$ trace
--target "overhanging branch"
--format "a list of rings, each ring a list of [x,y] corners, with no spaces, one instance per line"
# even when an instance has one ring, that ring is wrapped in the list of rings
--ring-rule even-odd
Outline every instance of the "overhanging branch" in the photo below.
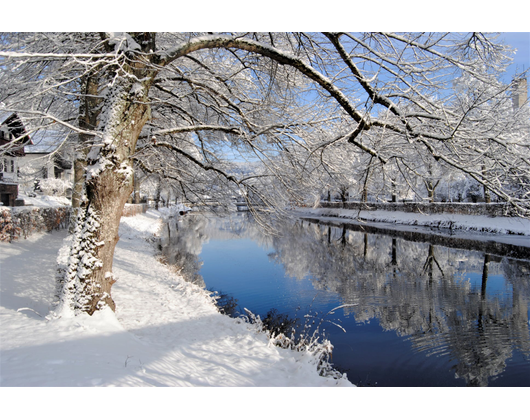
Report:
[[[240,185],[240,181],[233,176],[229,175],[225,172],[214,166],[205,164],[194,157],[190,154],[172,144],[165,142],[157,142],[156,144],[143,147],[137,150],[140,151],[146,147],[154,147],[156,148],[161,147],[166,148],[170,150],[183,156],[205,171],[212,171],[217,173],[224,177],[229,181],[233,182],[237,185]]]
[[[328,78],[310,66],[305,63],[299,58],[273,47],[254,40],[233,37],[222,35],[210,35],[194,38],[185,43],[170,49],[165,52],[159,54],[159,64],[164,66],[179,58],[196,51],[204,49],[223,48],[227,49],[234,48],[256,53],[272,59],[280,64],[287,65],[295,68],[310,79],[314,81],[329,93],[357,123],[363,122],[363,129],[367,131],[370,127],[370,123],[355,108],[342,91],[335,86]]]

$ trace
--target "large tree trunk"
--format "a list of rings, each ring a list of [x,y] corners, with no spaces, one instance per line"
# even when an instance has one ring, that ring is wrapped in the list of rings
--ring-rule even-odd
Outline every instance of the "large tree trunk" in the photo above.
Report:
[[[86,108],[80,110],[80,127],[89,129],[97,134],[97,138],[82,138],[83,147],[90,143],[90,149],[86,157],[86,162],[80,161],[80,167],[84,165],[82,196],[76,195],[79,205],[74,226],[73,240],[63,284],[62,309],[72,310],[74,314],[85,312],[91,315],[96,311],[108,307],[115,310],[115,304],[111,296],[111,289],[115,281],[112,270],[115,247],[119,239],[118,230],[124,206],[134,187],[134,175],[132,157],[135,151],[137,141],[143,127],[150,117],[148,94],[157,70],[153,69],[145,55],[136,55],[130,52],[127,59],[118,66],[105,69],[106,75],[96,68],[87,78],[85,84],[85,100],[80,103]],[[154,50],[155,33],[131,33],[145,54]],[[104,84],[105,99],[101,102],[98,90],[101,80]],[[106,49],[113,52],[115,47],[109,43]],[[93,131],[97,122],[97,130]]]
[[[86,134],[96,129],[100,112],[99,104],[101,101],[98,96],[99,86],[99,77],[95,74],[82,77],[81,84],[81,96],[79,110],[79,128],[85,131],[78,134],[78,143],[75,149],[74,172],[74,182],[72,196],[72,219],[70,225],[70,233],[74,233],[75,223],[84,193],[85,183],[85,172],[87,164],[86,160],[90,145],[94,139],[94,135]]]
[[[63,292],[64,303],[76,312],[85,312],[90,314],[109,305],[114,311],[115,305],[111,295],[111,287],[115,281],[112,271],[112,266],[115,247],[119,239],[118,231],[124,205],[133,190],[133,169],[131,157],[134,152],[139,135],[150,114],[147,98],[148,85],[141,86],[137,83],[123,82],[110,90],[103,108],[106,113],[102,118],[99,131],[103,133],[102,140],[92,147],[87,156],[87,164],[84,176],[86,198],[80,205],[76,221],[72,249],[70,255]]]

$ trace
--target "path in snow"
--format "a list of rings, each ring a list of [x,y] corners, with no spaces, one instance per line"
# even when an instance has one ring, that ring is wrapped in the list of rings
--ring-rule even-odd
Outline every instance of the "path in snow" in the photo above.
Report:
[[[1,335],[0,386],[331,386],[352,386],[347,380],[335,380],[318,376],[309,356],[269,346],[266,337],[245,324],[219,314],[205,290],[187,282],[156,260],[153,247],[147,240],[156,230],[159,220],[159,213],[151,212],[122,220],[119,242],[115,254],[114,271],[118,280],[113,289],[113,296],[117,304],[116,315],[109,310],[90,316],[66,317],[48,320],[44,318],[53,303],[56,256],[66,232],[39,235],[10,244],[0,243],[0,282],[1,286],[0,309]]]

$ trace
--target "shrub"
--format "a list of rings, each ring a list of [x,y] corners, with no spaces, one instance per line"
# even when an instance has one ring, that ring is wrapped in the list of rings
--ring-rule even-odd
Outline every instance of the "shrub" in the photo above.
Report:
[[[10,241],[18,239],[21,234],[25,239],[32,234],[37,232],[44,231],[48,232],[68,227],[71,209],[70,207],[52,207],[40,208],[37,207],[33,208],[18,208],[14,211],[8,208],[3,208],[0,212],[0,241]]]
[[[320,376],[338,379],[345,378],[345,374],[341,373],[333,367],[331,362],[333,346],[329,340],[322,338],[319,330],[319,326],[324,320],[323,318],[318,326],[310,334],[311,325],[307,321],[301,333],[297,334],[295,327],[298,325],[298,320],[289,318],[287,314],[280,314],[274,309],[268,312],[266,319],[266,324],[262,321],[260,317],[254,314],[245,308],[247,314],[246,321],[255,325],[256,329],[266,333],[270,343],[274,345],[282,348],[304,353],[310,355]],[[310,320],[311,316],[306,316],[306,320]],[[271,326],[273,330],[271,330],[266,326]],[[291,329],[290,335],[286,332]],[[284,331],[279,333],[275,331]]]
[[[68,189],[72,187],[72,182],[66,180],[53,178],[48,178],[44,179],[39,179],[39,186],[43,194],[51,196],[65,196]]]
[[[2,208],[0,211],[0,241],[5,242],[11,242],[16,239],[18,239],[21,230],[18,223],[16,219],[12,217],[11,211],[7,208]]]

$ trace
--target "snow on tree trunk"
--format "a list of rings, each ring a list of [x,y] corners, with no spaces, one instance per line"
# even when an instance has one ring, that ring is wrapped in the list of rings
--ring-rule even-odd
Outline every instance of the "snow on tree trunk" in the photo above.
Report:
[[[67,299],[67,305],[76,313],[85,312],[91,315],[96,311],[108,306],[114,310],[115,305],[111,295],[111,288],[115,281],[112,271],[112,266],[115,247],[119,239],[118,230],[124,206],[133,189],[133,171],[131,157],[135,149],[137,140],[142,128],[150,116],[150,109],[146,101],[148,84],[133,83],[124,78],[112,86],[103,107],[103,113],[100,123],[100,130],[103,134],[102,142],[97,142],[88,153],[85,175],[85,195],[82,200],[75,226],[73,245],[70,254],[68,269],[63,287],[63,299]]]

